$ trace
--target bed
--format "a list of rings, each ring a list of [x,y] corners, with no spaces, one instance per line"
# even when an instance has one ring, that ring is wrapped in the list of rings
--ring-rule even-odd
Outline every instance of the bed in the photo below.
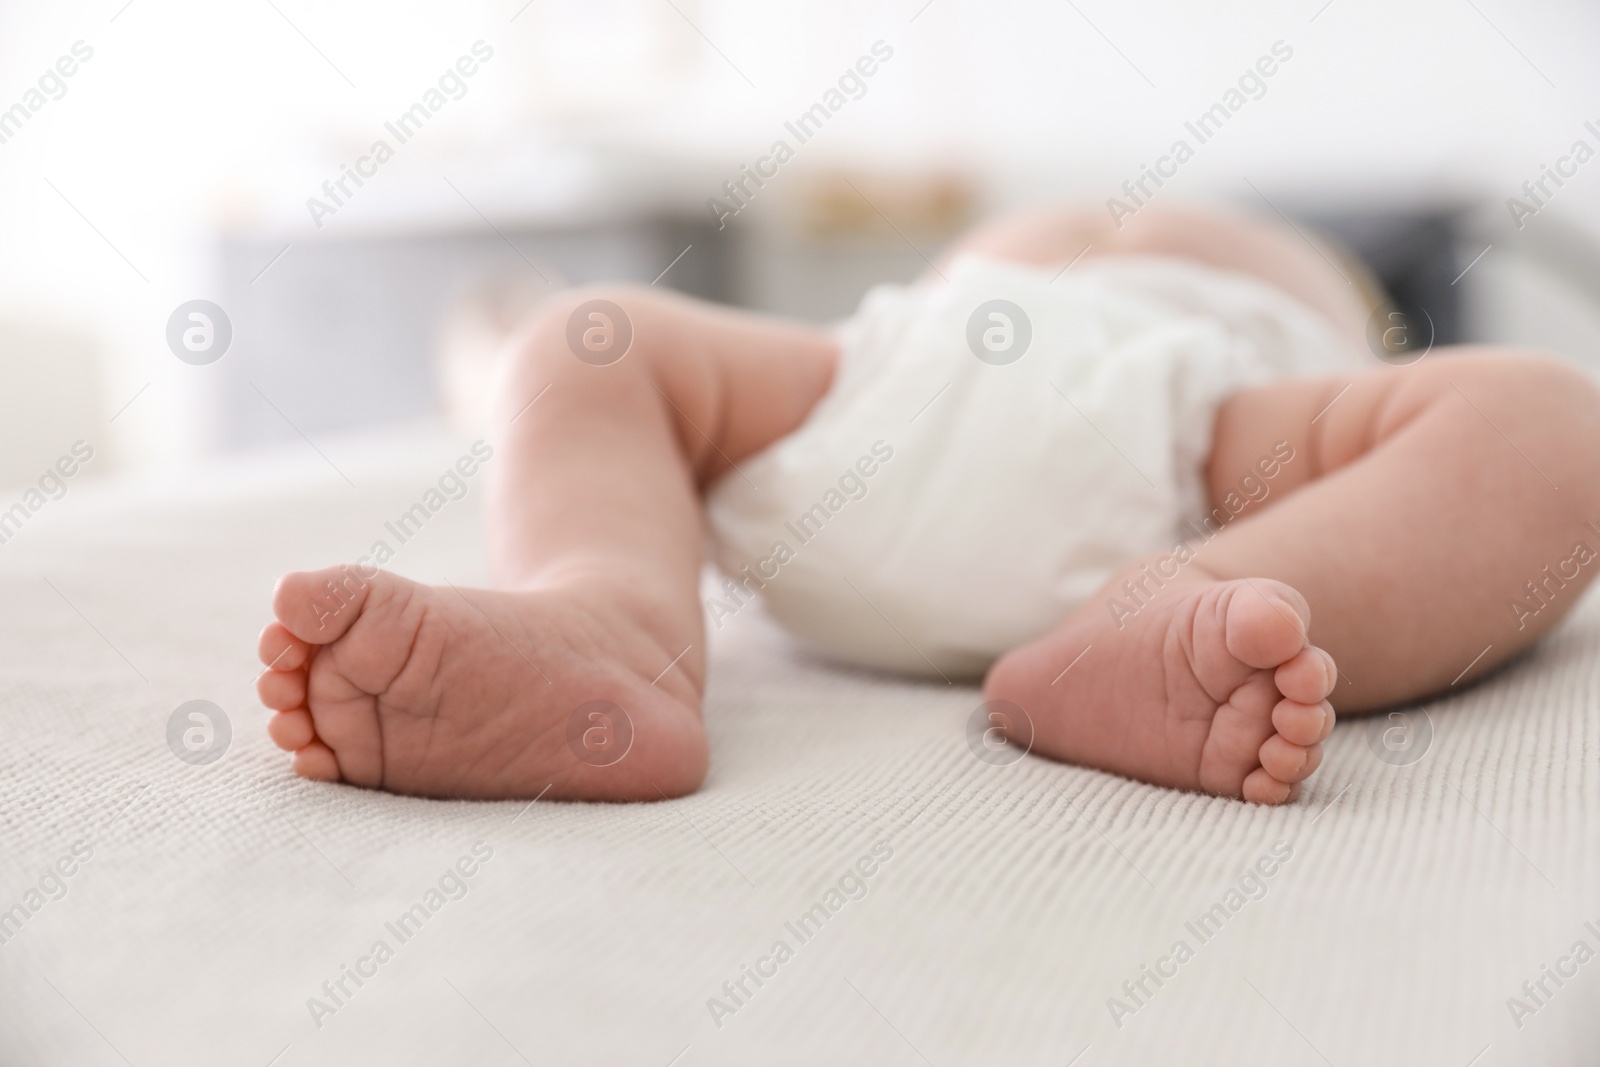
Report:
[[[434,802],[299,781],[267,741],[253,692],[255,639],[277,573],[356,557],[465,447],[441,432],[415,432],[229,462],[163,482],[74,486],[0,548],[0,1063],[40,1064],[580,1063],[654,1066],[751,1063],[992,1064],[1592,1064],[1600,1039],[1600,823],[1600,610],[1592,598],[1537,651],[1478,686],[1378,723],[1341,723],[1303,799],[1278,810],[1165,790],[1034,757],[981,760],[967,738],[977,690],[838,670],[802,658],[758,612],[741,612],[714,635],[706,717],[714,761],[704,788],[686,799],[644,805]],[[483,581],[478,487],[399,550],[393,569],[422,580]],[[175,709],[197,699],[221,707],[232,735],[219,759],[189,764],[168,741]]]

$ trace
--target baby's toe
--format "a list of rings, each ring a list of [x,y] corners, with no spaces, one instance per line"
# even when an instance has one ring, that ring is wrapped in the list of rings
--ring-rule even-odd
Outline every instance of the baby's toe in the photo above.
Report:
[[[279,578],[272,597],[273,613],[286,632],[307,645],[322,645],[331,643],[346,633],[363,611],[376,585],[389,589],[410,583],[377,570],[371,577],[363,576],[360,566],[343,565],[307,572],[289,572]]]
[[[331,781],[339,781],[341,777],[338,762],[332,750],[320,741],[314,740],[294,752],[292,758],[292,768],[295,773],[310,780]]]
[[[1332,657],[1322,649],[1313,646],[1305,648],[1276,669],[1275,676],[1276,684],[1285,697],[1303,704],[1315,704],[1331,694],[1339,676]]]
[[[279,748],[293,752],[302,749],[315,739],[315,731],[311,716],[308,711],[302,708],[277,712],[269,721],[267,730],[270,738]]]
[[[306,671],[291,671],[267,670],[258,677],[255,688],[264,707],[280,711],[285,711],[301,707],[306,703],[307,689]]]
[[[1309,622],[1309,610],[1302,596],[1290,586],[1266,578],[1235,582],[1226,609],[1226,648],[1231,655],[1248,666],[1260,669],[1274,669],[1296,656],[1305,646],[1305,637]]]
[[[1287,741],[1281,735],[1275,734],[1261,745],[1260,755],[1261,768],[1281,782],[1292,783],[1302,780],[1315,771],[1321,760],[1321,745],[1300,746]]]
[[[1262,745],[1274,733],[1271,718],[1273,706],[1278,697],[1270,675],[1259,670],[1232,694],[1226,702],[1217,708],[1212,719],[1199,770],[1199,785],[1209,792],[1225,795],[1237,795],[1239,784],[1248,773],[1259,766],[1259,752]]]
[[[1295,787],[1291,784],[1275,778],[1263,768],[1258,768],[1245,778],[1242,790],[1243,799],[1252,803],[1271,805],[1283,804],[1295,796]]]
[[[311,646],[293,635],[279,622],[273,621],[264,628],[258,640],[258,657],[268,668],[284,671],[292,671],[303,667],[309,659]]]
[[[1333,709],[1326,701],[1308,704],[1292,699],[1285,699],[1278,702],[1272,712],[1272,726],[1287,741],[1300,746],[1308,746],[1326,740],[1331,733],[1335,720]]]

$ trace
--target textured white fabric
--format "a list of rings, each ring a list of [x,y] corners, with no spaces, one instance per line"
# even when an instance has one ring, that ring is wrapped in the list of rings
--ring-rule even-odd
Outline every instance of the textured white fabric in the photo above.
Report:
[[[801,428],[722,478],[711,495],[709,513],[718,563],[737,580],[708,605],[717,619],[759,588],[770,613],[809,645],[840,661],[932,676],[976,676],[1003,653],[1054,627],[1131,560],[1206,535],[1197,523],[1206,506],[1202,475],[1218,403],[1241,387],[1275,377],[1355,370],[1362,363],[1316,316],[1284,294],[1248,278],[1168,258],[1126,257],[1087,260],[1065,273],[969,256],[945,269],[946,278],[874,289],[841,331],[842,361],[834,386]]]
[[[254,643],[277,572],[361,555],[466,447],[452,442],[366,463],[348,446],[319,442],[357,487],[347,486],[313,455],[294,476],[230,471],[138,499],[78,485],[0,550],[0,907],[9,908],[81,839],[93,856],[0,950],[0,1064],[258,1065],[473,1064],[671,1064],[966,1064],[1583,1065],[1595,1062],[1600,961],[1590,962],[1517,1030],[1505,1002],[1600,922],[1595,825],[1600,799],[1600,614],[1592,600],[1531,657],[1481,686],[1429,706],[1436,738],[1420,763],[1394,767],[1375,758],[1360,724],[1341,724],[1302,802],[1276,810],[1165,790],[1030,757],[1003,767],[973,759],[963,737],[975,690],[827,669],[794,656],[785,636],[751,607],[716,635],[706,717],[714,763],[703,791],[679,802],[632,805],[433,802],[297,781],[262,734],[266,713],[253,700]],[[1106,1004],[1280,840],[1294,857],[1119,1030]],[[451,900],[318,1030],[305,1001],[360,956],[478,840],[494,852]],[[394,568],[423,580],[482,580],[477,486],[397,552]],[[200,697],[224,706],[236,732],[226,757],[207,768],[181,764],[166,747],[165,724],[176,705]],[[893,854],[806,944],[786,930],[881,841]],[[786,937],[794,955],[718,1030],[706,1001]]]

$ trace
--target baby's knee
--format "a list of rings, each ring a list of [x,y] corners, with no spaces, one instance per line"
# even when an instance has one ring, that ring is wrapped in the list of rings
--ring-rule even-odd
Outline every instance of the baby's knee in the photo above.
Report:
[[[1600,432],[1600,388],[1593,373],[1569,360],[1536,350],[1522,349],[1476,348],[1436,361],[1430,366],[1436,388],[1445,393],[1459,393],[1480,407],[1492,407],[1532,422],[1555,423],[1580,431]]]
[[[1600,387],[1593,372],[1571,361],[1533,350],[1478,348],[1440,358],[1427,367],[1436,404],[1453,408],[1465,426],[1496,441],[1510,442],[1539,471],[1543,479],[1582,496],[1590,506],[1600,506]]]
[[[636,377],[650,345],[647,339],[660,333],[658,325],[665,311],[659,294],[644,287],[615,284],[581,286],[555,293],[531,312],[515,330],[502,352],[497,377],[497,395],[515,398],[529,396],[555,383],[575,380],[584,383],[585,391],[621,384]]]
[[[551,362],[570,365],[609,366],[625,359],[631,350],[639,322],[656,314],[657,294],[643,287],[615,284],[598,284],[567,289],[553,295],[539,305],[518,328],[513,354],[528,362]]]

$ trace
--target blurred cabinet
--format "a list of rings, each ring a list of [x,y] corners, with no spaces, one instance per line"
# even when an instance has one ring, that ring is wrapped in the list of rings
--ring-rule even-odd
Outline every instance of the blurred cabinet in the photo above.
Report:
[[[649,283],[672,263],[660,284],[712,300],[730,300],[729,259],[708,220],[658,218],[566,229],[544,227],[402,232],[290,242],[263,237],[225,237],[219,250],[222,304],[233,321],[233,346],[218,366],[219,446],[233,448],[376,425],[417,419],[437,411],[436,354],[444,324],[461,302],[489,287],[518,284],[538,291],[601,280]]]

